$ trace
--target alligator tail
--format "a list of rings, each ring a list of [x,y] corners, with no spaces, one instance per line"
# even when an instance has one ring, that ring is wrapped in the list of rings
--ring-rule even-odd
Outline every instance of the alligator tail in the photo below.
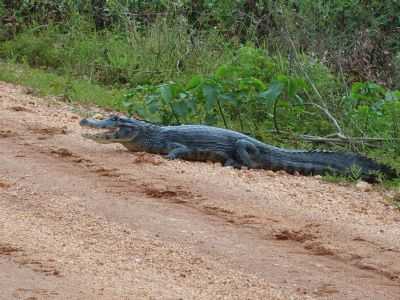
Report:
[[[314,151],[299,151],[283,150],[273,155],[267,153],[269,168],[276,170],[284,170],[290,173],[298,173],[306,175],[323,175],[328,174],[350,176],[363,179],[368,182],[377,182],[383,179],[392,179],[398,177],[397,171],[390,167],[363,156],[353,153]]]

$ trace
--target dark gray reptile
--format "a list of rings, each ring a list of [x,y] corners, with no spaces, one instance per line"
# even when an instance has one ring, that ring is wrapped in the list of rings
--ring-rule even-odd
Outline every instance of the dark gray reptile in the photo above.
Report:
[[[180,159],[196,161],[207,161],[220,162],[225,166],[269,169],[274,171],[279,170],[284,170],[292,174],[296,172],[306,175],[310,175],[332,173],[346,175],[358,168],[361,178],[370,182],[376,181],[379,176],[383,175],[389,179],[397,176],[396,172],[389,167],[362,156],[353,153],[289,150],[268,145],[241,133],[225,129],[202,125],[161,126],[140,120],[114,116],[109,118],[104,120],[84,119],[80,121],[81,126],[108,130],[104,132],[93,134],[86,133],[82,135],[99,143],[120,143],[129,150],[135,152],[146,152],[165,155],[170,159]]]

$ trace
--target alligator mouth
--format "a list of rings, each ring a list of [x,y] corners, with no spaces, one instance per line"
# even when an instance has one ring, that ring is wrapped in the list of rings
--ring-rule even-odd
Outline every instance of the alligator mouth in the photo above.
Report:
[[[132,128],[131,130],[122,124],[121,125],[119,121],[116,117],[104,120],[86,119],[82,119],[80,122],[80,126],[85,128],[86,132],[82,133],[82,137],[93,140],[99,143],[119,143],[128,142],[132,140],[135,136],[135,132]]]
[[[119,128],[110,124],[108,124],[107,120],[89,119],[84,119],[80,121],[80,123],[81,127],[85,128],[86,132],[82,133],[82,137],[100,142],[105,142],[109,141],[115,137],[117,132]]]
[[[104,141],[102,142],[106,142],[115,139],[119,130],[119,128],[100,128],[86,127],[86,131],[88,131],[81,134],[82,137],[93,140],[99,142]]]

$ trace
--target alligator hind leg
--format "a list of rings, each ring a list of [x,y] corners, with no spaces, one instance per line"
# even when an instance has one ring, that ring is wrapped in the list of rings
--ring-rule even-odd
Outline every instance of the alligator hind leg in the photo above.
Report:
[[[236,169],[239,169],[243,166],[240,163],[233,159],[227,159],[223,164],[224,167],[232,167]]]
[[[230,166],[236,168],[240,168],[240,163],[238,162],[228,154],[222,151],[217,151],[202,150],[198,151],[194,151],[194,156],[196,160],[201,161],[206,161],[219,162],[224,166]]]
[[[239,162],[240,162],[245,166],[249,167],[250,168],[255,168],[259,167],[259,165],[255,159],[260,155],[258,150],[256,146],[252,143],[246,140],[242,139],[243,140],[238,140],[236,143],[236,154]]]

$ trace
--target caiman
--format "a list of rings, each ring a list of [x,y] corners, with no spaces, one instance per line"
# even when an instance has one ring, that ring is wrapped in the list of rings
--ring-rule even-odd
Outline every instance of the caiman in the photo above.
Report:
[[[130,151],[137,152],[145,152],[164,155],[169,159],[179,159],[195,161],[206,161],[219,162],[226,166],[237,168],[245,167],[253,169],[283,170],[291,174],[297,173],[305,175],[321,175],[326,174],[349,175],[356,173],[362,179],[369,182],[376,182],[380,177],[390,178],[397,177],[396,171],[388,166],[378,163],[366,157],[354,153],[319,151],[289,150],[269,145],[247,135],[231,130],[203,125],[191,125],[163,126],[140,120],[116,116],[103,120],[89,119],[81,119],[80,126],[100,129],[106,129],[106,131],[94,134],[84,133],[84,137],[100,143],[120,143]]]

